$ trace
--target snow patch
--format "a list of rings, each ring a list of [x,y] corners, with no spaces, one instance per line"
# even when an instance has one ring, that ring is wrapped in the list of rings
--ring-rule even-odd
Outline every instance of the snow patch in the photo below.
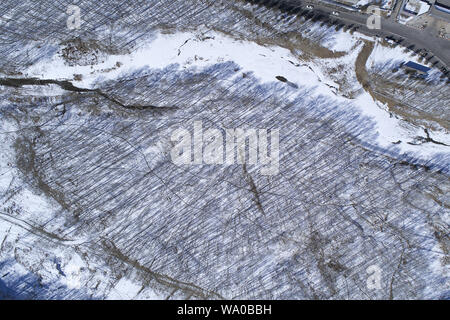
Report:
[[[173,34],[165,34],[159,33],[154,37],[148,43],[129,55],[111,55],[101,65],[68,67],[60,56],[54,56],[51,60],[38,63],[26,71],[27,76],[40,76],[46,78],[72,79],[74,74],[83,74],[83,79],[76,85],[90,88],[94,87],[99,81],[104,81],[126,75],[142,69],[161,69],[171,65],[178,66],[178,69],[192,69],[200,71],[206,67],[219,63],[231,61],[237,64],[242,68],[235,76],[241,76],[241,72],[251,72],[261,83],[269,83],[277,81],[275,76],[284,76],[289,82],[308,89],[311,96],[326,96],[345,105],[356,105],[355,111],[359,111],[368,116],[376,123],[378,137],[375,143],[383,147],[387,147],[400,140],[402,144],[396,145],[404,152],[428,159],[442,153],[448,154],[448,147],[433,144],[412,145],[405,143],[425,134],[421,127],[406,126],[404,122],[391,116],[386,108],[376,102],[366,92],[355,99],[350,99],[336,95],[336,89],[340,86],[321,74],[313,62],[306,63],[297,59],[289,50],[281,47],[260,45],[253,42],[240,40],[215,32],[210,31],[203,33],[181,32]],[[374,49],[367,62],[367,67],[376,64],[394,64],[409,60],[418,61],[410,52],[405,53],[403,48],[399,46],[394,48],[384,46],[376,42]],[[353,47],[354,39],[348,34],[342,32],[338,39],[350,39]],[[443,143],[450,144],[449,136],[446,134],[441,137]],[[118,63],[123,65],[119,68],[110,68]],[[344,49],[335,44],[334,48]],[[358,46],[352,50],[359,50]]]
[[[106,299],[109,300],[129,300],[134,299],[142,288],[142,285],[138,285],[130,280],[125,278],[121,278],[114,287],[109,294]]]

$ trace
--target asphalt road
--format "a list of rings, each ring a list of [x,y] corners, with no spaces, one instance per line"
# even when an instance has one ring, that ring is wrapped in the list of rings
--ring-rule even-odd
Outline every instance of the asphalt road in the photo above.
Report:
[[[450,41],[436,36],[425,30],[421,30],[403,25],[389,19],[381,18],[381,29],[369,29],[366,24],[369,15],[356,12],[352,12],[337,6],[321,4],[317,4],[317,2],[293,0],[280,0],[276,2],[289,4],[292,6],[306,9],[306,5],[311,4],[315,8],[311,11],[341,22],[347,25],[353,24],[358,27],[358,32],[368,35],[377,35],[383,37],[391,36],[395,39],[403,39],[402,45],[406,47],[414,45],[413,51],[421,49],[428,51],[428,57],[435,56],[430,61],[438,67],[445,66],[447,70],[450,69]],[[332,11],[339,11],[339,16],[332,15]]]

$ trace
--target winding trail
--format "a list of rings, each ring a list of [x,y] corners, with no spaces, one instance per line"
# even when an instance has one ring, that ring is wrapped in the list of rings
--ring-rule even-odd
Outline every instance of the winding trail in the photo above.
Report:
[[[18,88],[27,85],[34,85],[43,86],[53,84],[57,85],[61,88],[68,91],[82,93],[86,92],[90,92],[95,93],[120,106],[127,109],[147,110],[160,111],[167,111],[176,109],[176,107],[170,106],[141,105],[127,105],[110,96],[99,89],[98,88],[94,89],[82,88],[74,86],[70,81],[64,80],[43,79],[31,78],[0,78],[0,86],[5,86]]]

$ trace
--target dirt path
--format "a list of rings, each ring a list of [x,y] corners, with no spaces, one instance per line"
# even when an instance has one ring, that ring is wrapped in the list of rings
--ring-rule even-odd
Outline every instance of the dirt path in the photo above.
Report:
[[[355,65],[355,70],[357,79],[365,90],[371,95],[373,99],[381,102],[387,104],[389,111],[398,115],[402,118],[409,122],[419,126],[424,126],[432,130],[436,129],[431,125],[423,121],[430,121],[438,124],[445,129],[450,130],[449,122],[444,119],[441,119],[430,114],[401,102],[397,101],[391,97],[385,95],[381,93],[383,84],[378,83],[373,77],[371,78],[368,73],[366,67],[366,63],[375,46],[373,42],[366,41],[356,60]]]
[[[355,64],[355,68],[356,76],[358,81],[367,92],[371,95],[374,100],[377,100],[383,103],[387,103],[390,109],[394,107],[395,105],[399,105],[399,103],[384,96],[378,95],[372,86],[371,79],[367,71],[366,66],[367,61],[374,48],[374,42],[364,40],[364,45],[357,58]]]
[[[366,69],[366,63],[368,59],[368,58],[372,52],[374,47],[374,42],[364,41],[364,45],[357,58],[355,64],[355,70],[357,79],[366,91],[367,90],[373,97],[372,91],[369,84],[369,76]]]

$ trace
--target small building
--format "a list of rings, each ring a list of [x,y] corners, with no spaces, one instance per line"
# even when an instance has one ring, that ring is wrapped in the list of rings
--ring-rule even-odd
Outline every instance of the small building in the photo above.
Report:
[[[414,15],[416,16],[428,12],[431,6],[428,2],[429,1],[417,0],[408,0],[403,7],[404,12],[411,14],[409,15]]]
[[[447,9],[450,9],[450,0],[436,0],[435,3],[435,5],[443,7]]]
[[[436,0],[435,5],[436,9],[447,13],[450,13],[450,0]]]
[[[408,71],[413,72],[419,75],[424,78],[425,77],[429,74],[427,73],[432,69],[430,68],[425,66],[411,61],[406,62],[408,63],[404,63],[401,65],[403,69],[407,70]]]
[[[436,0],[430,12],[430,15],[434,16],[440,19],[442,19],[449,23],[450,23],[450,0]]]

